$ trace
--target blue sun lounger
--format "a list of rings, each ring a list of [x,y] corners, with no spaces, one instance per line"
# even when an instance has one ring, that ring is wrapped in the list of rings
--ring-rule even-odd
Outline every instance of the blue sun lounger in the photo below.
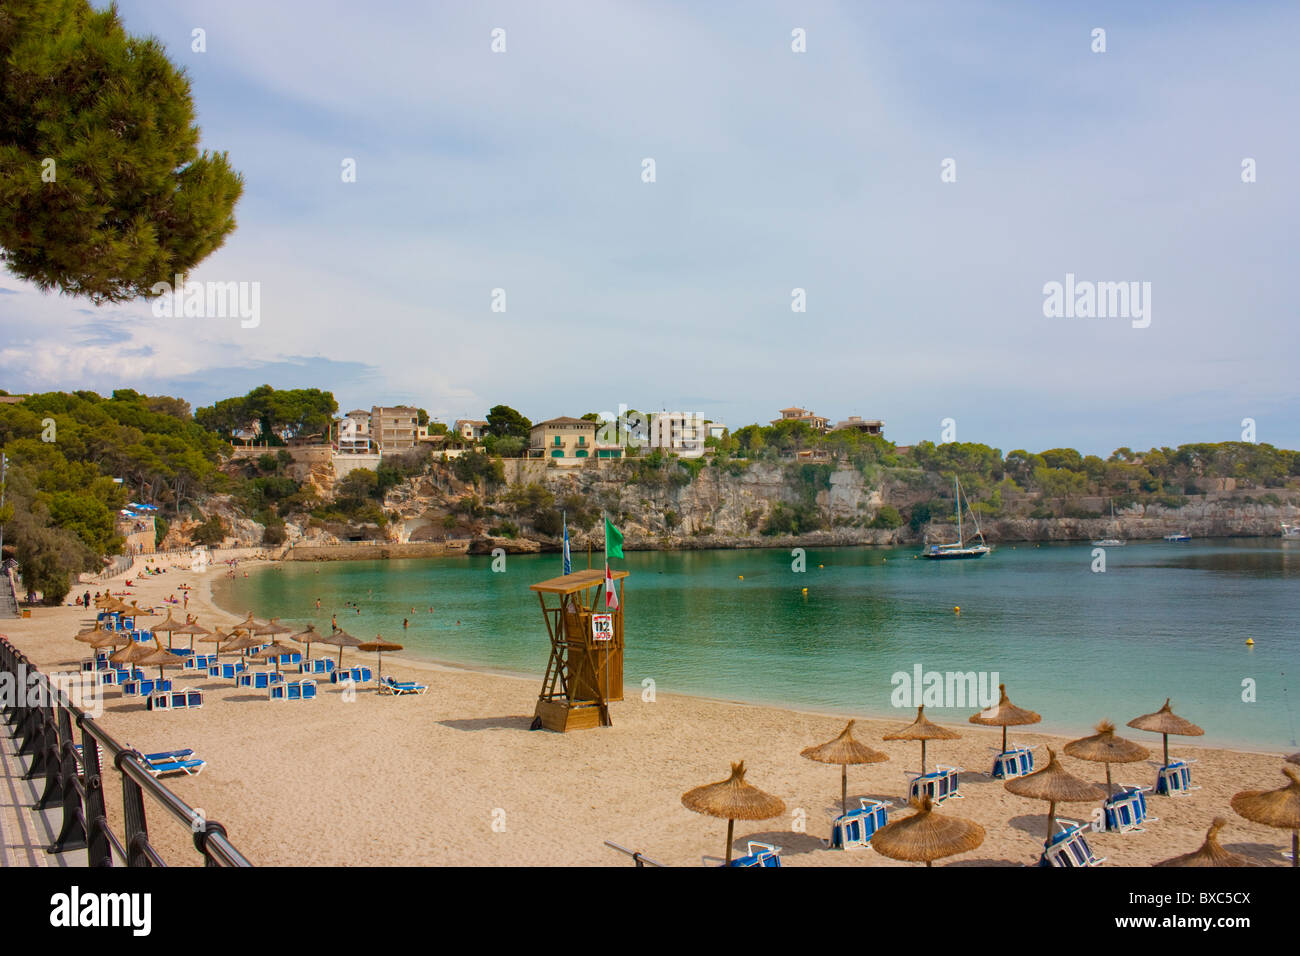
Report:
[[[1099,866],[1106,859],[1096,857],[1089,847],[1084,836],[1084,825],[1070,821],[1058,820],[1058,824],[1062,829],[1046,843],[1038,865],[1045,867],[1079,868]]]
[[[108,669],[111,665],[107,654],[98,654],[94,659],[81,662],[81,672],[91,672]]]
[[[195,690],[157,692],[146,699],[146,708],[150,711],[190,709],[197,709],[202,707],[203,700],[201,691]]]
[[[336,669],[330,672],[330,682],[336,684],[350,681],[357,684],[369,682],[372,678],[372,670],[367,667],[352,667],[354,668]]]
[[[141,679],[145,675],[137,668],[121,668],[114,667],[96,672],[99,676],[99,680],[102,685],[110,685],[117,686],[134,679]]]
[[[231,663],[215,663],[208,668],[208,676],[213,677],[218,677],[233,680],[248,667],[243,661],[238,661]]]
[[[422,695],[427,692],[428,686],[412,681],[397,681],[391,677],[383,677],[380,682],[379,688],[380,692],[398,696],[411,694]]]
[[[145,678],[126,680],[121,684],[124,696],[148,696],[156,692],[172,691],[172,683],[171,679],[162,679]]]
[[[832,849],[849,849],[868,846],[873,834],[887,823],[887,805],[883,802],[860,797],[861,808],[846,812],[832,822],[832,833],[829,845]]]
[[[935,770],[923,775],[914,776],[909,787],[909,798],[918,800],[927,795],[936,806],[949,798],[960,798],[964,795],[958,793],[958,775],[963,768],[938,766]]]
[[[317,658],[302,661],[299,666],[299,672],[303,674],[331,674],[335,669],[336,665],[334,660],[327,658]]]
[[[1103,804],[1104,817],[1107,830],[1117,832],[1143,832],[1141,824],[1145,822],[1157,822],[1159,818],[1149,817],[1144,788],[1122,785]]]
[[[198,775],[207,763],[199,758],[194,758],[192,749],[167,753],[143,755],[143,759],[148,772],[155,777],[172,774],[181,773],[188,775]]]
[[[1164,796],[1187,795],[1189,791],[1201,788],[1190,784],[1190,763],[1196,761],[1182,760],[1173,760],[1167,765],[1159,767],[1157,774],[1156,793]]]
[[[217,663],[217,659],[215,655],[211,654],[195,654],[186,658],[183,664],[184,670],[195,670],[207,673],[211,667]]]
[[[725,865],[729,867],[781,867],[779,854],[782,848],[776,846],[754,841],[748,841],[748,855],[734,859],[730,863]]]
[[[283,676],[273,671],[248,671],[237,676],[236,680],[238,686],[250,687],[256,689],[267,689],[276,684],[284,682]]]
[[[999,752],[995,757],[990,776],[996,779],[1011,779],[1029,774],[1034,771],[1034,758],[1031,748],[1019,746],[1011,748],[1004,752]]]
[[[316,699],[317,694],[317,686],[315,681],[310,679],[303,679],[296,681],[290,681],[271,685],[268,689],[268,699],[273,700],[280,700],[287,701]]]

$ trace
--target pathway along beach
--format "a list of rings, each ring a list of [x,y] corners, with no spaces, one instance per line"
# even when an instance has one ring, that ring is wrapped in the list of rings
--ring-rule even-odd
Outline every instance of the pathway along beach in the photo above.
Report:
[[[103,725],[118,739],[145,752],[191,747],[208,763],[200,777],[172,777],[166,782],[187,802],[224,824],[234,845],[258,865],[628,865],[627,858],[602,846],[609,839],[671,865],[697,865],[721,851],[719,823],[682,807],[682,792],[726,777],[730,762],[744,759],[748,781],[786,801],[785,817],[735,826],[738,852],[752,838],[781,845],[783,866],[907,866],[867,850],[835,853],[822,848],[839,803],[839,769],[801,758],[802,748],[834,738],[845,718],[659,693],[652,704],[633,693],[612,707],[614,727],[563,734],[529,730],[540,681],[451,669],[386,653],[383,672],[429,684],[426,696],[393,698],[360,688],[350,704],[339,686],[324,682],[315,701],[281,703],[227,681],[168,672],[178,687],[201,687],[206,704],[196,712],[146,713],[143,701],[105,687]],[[1237,791],[1282,787],[1281,756],[1196,747],[1174,739],[1174,754],[1196,758],[1191,796],[1149,799],[1156,821],[1139,834],[1089,833],[1091,848],[1111,866],[1142,866],[1197,849],[1215,815],[1229,818],[1220,840],[1230,850],[1267,865],[1281,865],[1289,834],[1245,821],[1228,808]],[[966,767],[954,811],[986,828],[984,844],[947,865],[1019,865],[1036,861],[1043,842],[1043,804],[1007,793],[1001,782],[985,777],[1001,732],[952,722],[961,740],[934,742],[928,762]],[[34,608],[31,618],[4,622],[4,634],[46,672],[77,668],[89,649],[72,638],[93,616],[83,608]],[[881,741],[881,736],[910,722],[914,714],[901,712],[896,720],[859,720],[856,739],[890,755],[889,762],[849,768],[848,794],[898,800],[919,760],[915,743]],[[209,627],[238,620],[213,608],[208,587],[222,569],[199,574],[170,568],[163,576],[140,576],[143,560],[108,584],[117,592],[132,578],[131,596],[160,611],[182,583],[194,585],[188,611]],[[1178,711],[1196,719],[1195,701],[1179,701],[1175,688],[1157,688],[1123,714],[1097,714],[1115,721],[1122,735],[1158,753],[1160,737],[1123,727],[1125,720],[1155,710],[1171,692]],[[188,832],[159,816],[150,835],[168,862],[199,864]],[[1155,768],[1144,763],[1114,767],[1117,782],[1152,784]],[[1104,781],[1103,766],[1061,756],[1068,771],[1087,780]],[[1067,739],[1011,729],[1012,741],[1061,747]],[[1012,686],[1010,696],[1023,705],[1044,697],[1044,689]],[[120,788],[110,789],[109,818],[121,827]],[[1091,805],[1062,807],[1065,818],[1087,819]],[[344,662],[374,664],[373,656],[347,650]],[[1091,726],[1078,726],[1073,737],[1089,736]]]

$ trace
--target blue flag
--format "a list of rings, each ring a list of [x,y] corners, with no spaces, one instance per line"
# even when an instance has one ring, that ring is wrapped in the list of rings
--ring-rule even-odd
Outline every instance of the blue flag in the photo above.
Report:
[[[567,530],[567,515],[563,515],[563,574],[567,575],[572,573],[572,567],[570,546],[570,542]]]

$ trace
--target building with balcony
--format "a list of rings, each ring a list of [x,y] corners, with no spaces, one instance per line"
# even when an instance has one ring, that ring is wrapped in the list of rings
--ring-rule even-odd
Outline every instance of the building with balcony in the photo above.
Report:
[[[883,420],[866,420],[858,416],[850,416],[845,420],[840,421],[831,431],[855,430],[870,435],[883,436]]]
[[[485,420],[463,420],[455,420],[453,431],[464,439],[475,442],[481,441],[488,424]]]
[[[418,410],[409,406],[397,406],[393,407],[375,406],[370,411],[370,437],[372,446],[381,456],[399,454],[414,448],[420,429],[418,425]]]
[[[801,422],[808,425],[814,432],[825,433],[829,428],[829,419],[815,415],[812,411],[797,407],[780,409],[781,418],[772,420],[770,424],[774,426],[793,421]]]
[[[578,465],[594,459],[622,458],[622,447],[597,441],[598,423],[589,420],[567,417],[560,417],[535,424],[530,431],[529,458],[549,460],[564,466]]]

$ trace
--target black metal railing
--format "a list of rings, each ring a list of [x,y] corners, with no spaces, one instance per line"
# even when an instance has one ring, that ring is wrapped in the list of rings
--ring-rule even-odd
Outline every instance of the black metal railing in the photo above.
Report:
[[[44,780],[44,787],[34,809],[62,808],[60,831],[46,852],[57,853],[86,849],[88,866],[154,866],[167,866],[150,841],[145,805],[160,808],[192,832],[194,845],[207,866],[245,867],[253,865],[229,842],[224,827],[191,807],[150,774],[140,752],[123,746],[73,702],[66,689],[48,678],[5,638],[0,636],[0,672],[12,675],[12,700],[5,700],[1,716],[11,726],[20,756],[30,756],[27,780]],[[120,777],[125,834],[120,838],[109,823],[105,795],[105,756]],[[80,744],[76,739],[74,727],[80,730]]]
[[[643,868],[647,866],[663,868],[666,865],[644,855],[638,851],[634,851],[611,841],[605,840],[604,845],[612,849],[632,858],[636,867]]]

